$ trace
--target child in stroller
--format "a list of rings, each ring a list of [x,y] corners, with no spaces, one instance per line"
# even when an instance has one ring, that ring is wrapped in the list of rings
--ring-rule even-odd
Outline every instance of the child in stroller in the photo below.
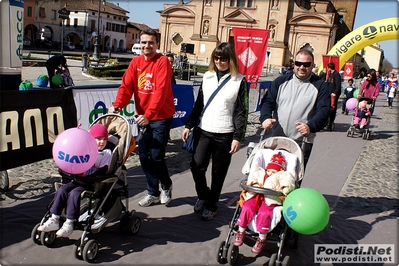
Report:
[[[74,229],[74,222],[79,218],[81,193],[85,190],[90,190],[93,184],[90,182],[84,182],[84,178],[79,180],[74,180],[60,187],[56,192],[54,198],[54,202],[50,210],[52,214],[50,218],[42,225],[37,228],[38,231],[45,232],[49,232],[57,230],[56,235],[58,237],[69,237],[72,233]],[[89,132],[96,140],[98,148],[98,157],[94,165],[81,176],[92,177],[103,175],[108,171],[108,166],[110,165],[112,156],[111,148],[108,143],[108,132],[106,127],[101,124],[95,124],[90,128]],[[60,217],[64,208],[66,211],[66,220],[60,229]]]
[[[364,101],[360,101],[358,104],[358,108],[355,110],[354,117],[354,127],[362,129],[366,124],[367,126],[368,118],[370,117],[371,113],[369,109],[367,107],[367,102],[365,99]],[[360,122],[360,127],[359,125]]]
[[[107,170],[105,174],[93,177],[73,175],[60,171],[61,179],[62,183],[68,184],[67,180],[80,179],[94,183],[94,188],[82,191],[80,204],[79,217],[74,223],[74,229],[83,230],[81,236],[73,247],[74,256],[78,259],[82,259],[88,262],[92,262],[97,256],[99,249],[99,243],[91,236],[100,232],[109,222],[119,220],[119,228],[122,233],[130,235],[136,234],[139,230],[141,226],[141,219],[135,215],[135,210],[129,211],[129,193],[127,175],[127,171],[125,164],[128,157],[136,146],[136,142],[132,134],[132,129],[128,120],[124,117],[117,114],[105,114],[94,121],[90,128],[94,127],[98,124],[102,124],[107,128],[108,136],[108,143],[115,147],[112,151],[112,157]],[[36,244],[48,247],[52,245],[56,238],[56,229],[49,232],[39,231],[38,228],[44,224],[52,217],[51,208],[54,200],[48,204],[46,213],[40,222],[32,229],[31,236],[32,241]],[[65,221],[65,212],[60,217],[60,221]],[[59,189],[57,184],[55,184],[56,190]]]
[[[362,134],[363,139],[369,139],[371,134],[369,127],[374,106],[373,107],[374,100],[371,98],[361,97],[358,101],[354,114],[351,124],[347,132],[347,136],[349,137],[353,137],[355,133],[359,133]]]
[[[249,223],[257,213],[256,224],[256,229],[259,233],[259,236],[255,244],[252,249],[253,253],[258,254],[261,252],[266,241],[266,237],[270,226],[273,214],[273,210],[277,205],[281,205],[284,197],[266,197],[262,194],[256,194],[243,190],[240,196],[241,213],[237,221],[239,227],[234,240],[234,245],[241,246],[243,243],[245,235],[245,231]],[[273,155],[270,161],[265,168],[266,174],[262,168],[255,172],[251,173],[248,178],[247,185],[263,187],[281,192],[286,195],[295,188],[295,178],[288,172],[286,172],[286,161],[284,156],[280,152]]]
[[[286,161],[286,172],[290,173],[291,178],[294,177],[295,188],[299,187],[299,184],[303,177],[304,171],[304,158],[303,151],[295,141],[286,137],[271,137],[262,141],[258,144],[250,143],[248,146],[248,157],[242,169],[242,173],[248,177],[248,181],[250,176],[261,168],[264,176],[264,172],[273,155],[281,153],[284,157]],[[282,216],[282,211],[283,207],[277,204],[273,209],[273,215],[271,220],[270,227],[267,231],[266,243],[276,243],[279,249],[277,253],[273,253],[270,258],[269,265],[285,265],[289,265],[290,260],[289,256],[282,257],[282,250],[289,240],[294,240],[294,248],[299,247],[300,235],[289,228]],[[224,263],[227,261],[230,265],[234,265],[238,259],[239,251],[239,246],[234,244],[234,240],[237,233],[240,229],[237,221],[242,209],[238,203],[233,217],[229,225],[229,231],[226,239],[218,243],[217,252],[217,262]],[[270,198],[279,199],[285,195],[275,190],[264,187],[251,186],[247,185],[247,180],[241,180],[240,187],[247,191],[256,194],[263,194],[265,198]],[[257,242],[258,235],[256,223],[257,215],[251,220],[246,229],[244,236]],[[286,174],[282,171],[277,173],[266,179],[266,183],[272,180],[275,175]]]

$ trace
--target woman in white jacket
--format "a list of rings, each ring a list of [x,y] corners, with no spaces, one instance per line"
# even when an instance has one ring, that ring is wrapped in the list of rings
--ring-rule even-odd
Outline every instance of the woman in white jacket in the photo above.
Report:
[[[200,128],[199,138],[196,151],[193,155],[190,166],[194,181],[198,199],[194,207],[195,213],[202,213],[201,220],[212,220],[217,213],[217,206],[223,185],[231,160],[231,156],[239,150],[241,145],[241,141],[244,139],[248,115],[248,96],[247,83],[244,76],[238,73],[238,64],[233,45],[229,43],[221,43],[212,52],[210,64],[208,70],[204,75],[202,84],[200,88],[198,96],[188,121],[182,134],[182,141],[186,141],[190,131],[197,123],[200,118],[199,128]],[[206,109],[201,117],[202,110],[212,94],[224,80],[229,79],[217,93]],[[212,159],[212,174],[211,187],[207,186],[206,173],[211,157]]]

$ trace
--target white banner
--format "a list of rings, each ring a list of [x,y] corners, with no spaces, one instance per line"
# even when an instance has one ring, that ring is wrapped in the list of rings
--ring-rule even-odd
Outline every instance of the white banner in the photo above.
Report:
[[[82,124],[82,128],[88,129],[92,122],[103,115],[108,113],[107,107],[112,106],[113,102],[116,97],[117,87],[112,88],[89,89],[73,89],[73,95],[77,111],[77,117],[78,123]],[[133,98],[126,106],[122,109],[120,114],[126,118],[129,122],[132,127],[132,132],[133,136],[138,136],[138,128],[137,124],[134,120],[135,110],[135,106]]]

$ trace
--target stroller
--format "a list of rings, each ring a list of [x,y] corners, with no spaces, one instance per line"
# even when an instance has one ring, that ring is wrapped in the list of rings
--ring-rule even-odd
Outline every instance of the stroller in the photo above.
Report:
[[[369,127],[371,120],[371,115],[370,115],[365,119],[367,119],[366,126],[365,124],[363,128],[356,127],[354,123],[355,117],[352,118],[351,125],[348,130],[347,133],[347,137],[352,137],[356,134],[361,134],[363,139],[368,140],[370,139],[371,131],[370,131]],[[366,107],[371,113],[372,115],[374,107],[374,102],[372,98],[361,97],[358,101],[355,111],[354,116],[359,108],[359,103],[363,101],[367,101]]]
[[[271,137],[262,141],[258,144],[250,143],[247,153],[248,157],[242,169],[242,173],[247,176],[259,167],[265,168],[272,155],[281,152],[287,160],[287,171],[291,173],[295,178],[295,187],[298,188],[303,177],[304,173],[304,167],[303,163],[304,159],[302,150],[294,140],[284,137]],[[298,249],[300,240],[300,235],[288,227],[284,219],[281,219],[282,215],[282,206],[275,206],[273,213],[272,225],[275,225],[267,235],[267,242],[272,243],[276,243],[279,248],[277,253],[272,254],[269,261],[269,265],[290,265],[290,256],[282,257],[282,251],[283,247],[290,240],[294,240],[293,247]],[[229,225],[229,231],[225,240],[218,243],[216,258],[219,263],[225,263],[227,261],[230,265],[234,265],[238,259],[239,251],[239,247],[233,244],[235,235],[238,229],[237,221],[241,211],[241,207],[238,203],[233,217]],[[262,194],[266,197],[271,196],[281,196],[284,194],[270,189],[257,187],[247,186],[246,179],[240,182],[240,186],[247,191]],[[246,230],[245,239],[250,238],[255,242],[259,234],[256,232],[255,217],[248,226]]]
[[[105,125],[109,134],[108,143],[113,144],[112,157],[107,174],[103,176],[92,177],[83,177],[85,181],[88,178],[94,182],[94,190],[86,190],[81,193],[80,212],[80,217],[74,224],[74,229],[83,230],[82,234],[74,246],[74,256],[78,259],[82,259],[88,262],[92,262],[95,258],[99,250],[99,243],[94,239],[89,239],[89,233],[94,234],[98,233],[110,222],[120,217],[119,227],[122,233],[131,235],[137,233],[141,226],[141,219],[135,215],[135,210],[129,211],[128,198],[128,193],[127,170],[124,165],[131,152],[135,149],[136,142],[133,136],[132,138],[130,123],[123,117],[116,114],[106,114],[95,120],[90,127],[97,123]],[[51,216],[50,209],[53,203],[53,200],[47,207],[47,211],[40,223],[35,226],[31,233],[31,238],[34,243],[48,247],[52,245],[56,239],[56,231],[46,232],[42,232],[37,230],[39,226],[46,222]],[[78,179],[79,177],[68,174],[60,170],[60,174],[62,178],[62,183],[74,178]],[[61,222],[65,221],[65,212],[60,217]],[[55,183],[56,190],[63,184]],[[125,198],[125,204],[122,203],[122,198]]]

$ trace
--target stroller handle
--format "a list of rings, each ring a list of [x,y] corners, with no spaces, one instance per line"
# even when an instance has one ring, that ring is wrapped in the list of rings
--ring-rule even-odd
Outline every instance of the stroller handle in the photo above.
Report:
[[[269,195],[270,196],[286,196],[281,192],[275,191],[271,189],[258,187],[250,186],[249,187],[246,183],[246,180],[242,180],[240,183],[240,187],[249,192],[251,192],[265,195],[265,196]]]

